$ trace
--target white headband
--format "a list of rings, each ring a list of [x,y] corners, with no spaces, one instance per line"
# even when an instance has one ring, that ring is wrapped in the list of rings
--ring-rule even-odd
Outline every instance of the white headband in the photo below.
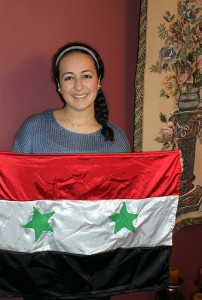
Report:
[[[90,54],[92,56],[96,63],[98,67],[99,70],[99,66],[98,61],[94,53],[90,50],[89,49],[82,46],[73,46],[68,48],[67,48],[60,53],[56,60],[56,61],[55,65],[57,66],[59,62],[59,61],[64,54],[72,50],[76,50],[79,49],[84,50]]]

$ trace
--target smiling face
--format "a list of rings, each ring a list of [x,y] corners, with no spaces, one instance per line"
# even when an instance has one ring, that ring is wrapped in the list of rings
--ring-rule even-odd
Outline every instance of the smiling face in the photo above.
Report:
[[[59,64],[59,79],[58,88],[61,89],[63,98],[66,104],[67,108],[80,111],[81,110],[90,109],[94,109],[94,101],[97,95],[99,81],[93,59],[89,55],[77,52],[69,54],[62,58]]]

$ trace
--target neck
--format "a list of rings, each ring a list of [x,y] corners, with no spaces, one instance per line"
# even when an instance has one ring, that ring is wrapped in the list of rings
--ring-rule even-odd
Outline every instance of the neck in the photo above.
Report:
[[[94,111],[83,114],[85,113],[83,112],[78,115],[78,113],[74,114],[70,114],[69,111],[70,110],[65,110],[65,108],[63,108],[64,115],[66,119],[71,125],[72,127],[77,128],[77,127],[89,125],[91,123],[95,121]]]
[[[86,111],[78,111],[72,110],[68,107],[66,105],[63,109],[67,117],[74,123],[82,123],[90,119],[93,119],[95,115],[94,108],[90,110]]]

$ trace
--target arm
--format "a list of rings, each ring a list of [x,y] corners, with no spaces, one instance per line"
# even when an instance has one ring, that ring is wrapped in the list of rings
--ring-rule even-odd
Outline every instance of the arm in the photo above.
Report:
[[[123,153],[131,152],[131,148],[130,147],[129,142],[126,135],[123,130],[112,123],[109,122],[109,126],[113,129],[114,133],[114,141],[111,143],[114,143],[114,152],[118,152]]]

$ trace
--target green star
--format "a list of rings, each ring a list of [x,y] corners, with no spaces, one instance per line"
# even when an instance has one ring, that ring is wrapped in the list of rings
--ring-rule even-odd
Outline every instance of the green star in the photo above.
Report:
[[[115,222],[115,228],[114,232],[115,234],[123,228],[126,228],[131,231],[135,233],[136,231],[133,225],[132,221],[136,219],[138,215],[139,214],[136,214],[128,213],[126,206],[126,203],[124,202],[120,211],[120,213],[109,216],[109,220],[110,219]]]
[[[51,212],[43,214],[41,214],[33,205],[34,213],[32,218],[27,224],[23,225],[23,227],[28,228],[30,228],[34,230],[35,232],[35,241],[37,241],[43,232],[44,231],[49,231],[53,232],[53,230],[51,226],[50,226],[48,222],[49,218],[56,212]]]

